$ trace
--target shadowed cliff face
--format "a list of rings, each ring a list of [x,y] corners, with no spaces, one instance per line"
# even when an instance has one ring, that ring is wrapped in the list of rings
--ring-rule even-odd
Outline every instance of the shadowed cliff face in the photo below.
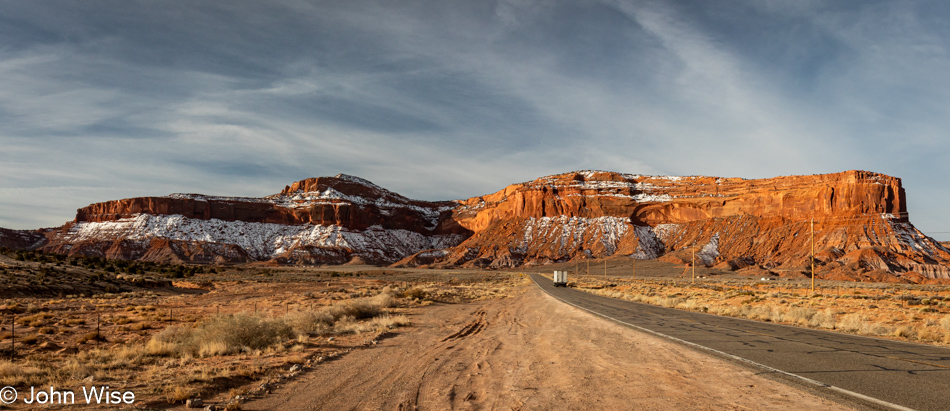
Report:
[[[12,249],[33,249],[42,245],[46,242],[46,238],[41,231],[17,230],[12,230],[0,228],[0,247],[4,247]]]
[[[224,197],[187,194],[108,201],[78,209],[76,220],[46,234],[45,249],[62,253],[108,255],[122,258],[211,262],[273,260],[284,263],[345,263],[355,258],[367,262],[446,266],[517,266],[592,257],[625,256],[683,261],[683,254],[697,249],[704,264],[728,268],[752,266],[793,269],[807,264],[811,250],[804,243],[814,219],[821,268],[826,271],[875,270],[896,273],[915,271],[929,277],[948,277],[942,263],[950,260],[948,252],[909,224],[901,179],[864,171],[751,180],[697,176],[666,177],[587,171],[550,176],[508,187],[495,193],[463,200],[439,202],[411,200],[360,178],[343,175],[306,179],[285,187],[279,194],[261,198]],[[877,249],[871,255],[860,250]]]
[[[332,225],[354,230],[364,230],[374,226],[412,231],[424,234],[463,234],[467,232],[447,218],[454,202],[430,202],[410,200],[356,177],[341,175],[335,177],[313,178],[297,182],[287,187],[279,194],[262,198],[222,197],[193,194],[176,194],[166,197],[146,197],[126,199],[93,204],[78,210],[75,222],[103,222],[129,218],[139,214],[162,215],[179,215],[190,219],[234,221],[289,225]]]

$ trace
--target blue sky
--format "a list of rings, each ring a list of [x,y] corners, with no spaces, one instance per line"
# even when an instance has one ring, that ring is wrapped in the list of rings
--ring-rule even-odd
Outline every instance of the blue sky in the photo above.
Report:
[[[757,178],[863,169],[903,178],[911,221],[926,233],[950,232],[950,218],[943,211],[950,198],[946,177],[950,174],[950,8],[945,1],[558,1],[554,0],[460,1],[55,1],[0,1],[0,222],[1,227],[26,229],[61,225],[87,204],[113,199],[184,192],[250,196],[271,195],[297,179],[341,173],[357,175],[412,198],[438,200],[471,197],[545,175],[583,169],[669,175],[702,175]]]

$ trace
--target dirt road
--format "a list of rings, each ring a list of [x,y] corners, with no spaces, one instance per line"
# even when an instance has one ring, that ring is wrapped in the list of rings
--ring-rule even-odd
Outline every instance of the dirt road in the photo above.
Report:
[[[319,365],[296,380],[286,384],[262,399],[244,404],[244,410],[438,409],[617,409],[661,410],[678,409],[720,410],[751,409],[844,409],[848,408],[757,375],[753,371],[652,336],[625,328],[557,301],[534,286],[527,286],[520,295],[508,299],[432,307],[412,319],[415,326],[379,343],[375,348],[355,351],[337,360]]]

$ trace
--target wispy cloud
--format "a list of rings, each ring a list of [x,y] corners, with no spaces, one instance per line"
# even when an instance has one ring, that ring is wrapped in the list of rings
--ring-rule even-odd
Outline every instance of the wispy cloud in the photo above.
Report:
[[[0,226],[22,228],[62,224],[80,206],[113,198],[186,192],[243,195],[269,195],[296,179],[342,172],[359,175],[411,197],[441,200],[479,195],[546,174],[590,168],[657,174],[702,174],[753,177],[869,169],[905,178],[913,221],[926,230],[950,231],[950,222],[932,205],[950,200],[940,176],[947,174],[950,65],[946,20],[950,12],[938,2],[777,2],[729,3],[622,1],[505,0],[496,2],[430,1],[399,3],[360,0],[344,2],[277,1],[273,2],[234,1],[214,3],[40,2],[6,3],[0,23],[0,139],[6,160],[0,164]],[[39,195],[47,187],[74,187],[49,196]]]

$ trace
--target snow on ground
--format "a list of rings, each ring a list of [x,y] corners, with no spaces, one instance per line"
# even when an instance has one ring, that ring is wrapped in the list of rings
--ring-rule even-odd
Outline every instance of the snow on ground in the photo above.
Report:
[[[662,255],[665,249],[665,245],[658,235],[654,228],[649,226],[635,226],[635,233],[638,239],[638,248],[633,257],[637,259],[655,259]]]
[[[552,176],[540,179],[542,181],[547,182],[560,188],[578,188],[584,190],[596,190],[601,192],[600,195],[623,195],[632,191],[638,191],[649,195],[652,190],[669,188],[671,187],[659,187],[652,184],[632,181],[591,180],[593,174],[587,174],[584,181],[571,181],[569,184],[562,180],[558,180]],[[665,202],[670,200],[661,200]]]
[[[927,237],[909,223],[905,223],[895,219],[887,219],[886,221],[890,224],[894,234],[900,243],[914,251],[924,252],[931,256],[935,254],[935,247],[939,247],[946,251],[940,244],[933,241]]]
[[[672,235],[676,234],[681,227],[677,224],[662,224],[655,226],[634,226],[635,233],[638,239],[638,246],[637,251],[633,254],[633,258],[640,259],[654,259],[664,255],[666,246],[665,243],[669,241]],[[716,251],[716,255],[718,255],[718,234],[714,248]]]
[[[180,215],[159,215],[139,214],[135,217],[106,222],[81,222],[72,227],[64,236],[66,241],[74,242],[107,238],[135,241],[146,241],[154,238],[174,240],[238,245],[254,258],[260,260],[270,259],[300,246],[346,249],[358,254],[369,254],[387,258],[400,258],[423,250],[447,248],[458,244],[465,238],[460,235],[427,236],[407,230],[388,230],[378,226],[371,227],[364,231],[352,231],[339,226],[291,225],[234,221],[189,219]]]
[[[653,227],[652,228],[653,231],[659,239],[663,241],[664,243],[669,241],[674,234],[677,234],[681,227],[677,224],[660,224]]]
[[[628,232],[630,227],[628,218],[607,216],[594,218],[559,216],[555,217],[528,218],[524,224],[524,236],[522,246],[518,248],[522,253],[533,248],[544,248],[549,244],[557,244],[559,254],[565,254],[579,248],[589,249],[595,241],[599,241],[607,251],[608,255],[615,252],[620,241]]]
[[[716,259],[720,254],[718,248],[720,235],[717,233],[710,239],[709,243],[705,244],[695,256],[701,260],[703,264],[708,265],[713,265]]]
[[[329,187],[323,191],[305,192],[301,191],[291,194],[278,194],[260,198],[211,196],[196,194],[170,194],[168,198],[189,199],[200,201],[216,201],[266,203],[281,207],[294,209],[307,208],[317,205],[332,205],[344,203],[348,203],[360,206],[376,206],[383,215],[391,215],[394,208],[408,209],[420,214],[429,222],[429,227],[435,227],[442,212],[453,209],[455,204],[438,207],[423,207],[411,204],[411,200],[362,180],[381,195],[376,198],[370,198],[347,195]],[[398,201],[391,201],[385,197],[394,198]],[[349,178],[361,180],[355,177],[345,176]]]

